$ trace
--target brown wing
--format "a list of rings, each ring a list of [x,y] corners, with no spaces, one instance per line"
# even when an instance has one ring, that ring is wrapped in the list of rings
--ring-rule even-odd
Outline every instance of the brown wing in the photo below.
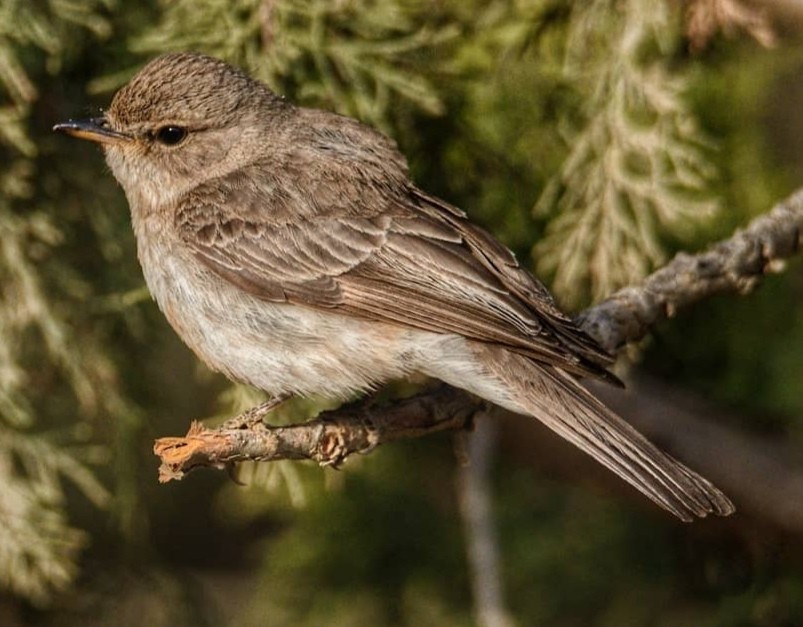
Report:
[[[242,176],[216,182],[208,196],[198,191],[177,215],[177,225],[184,241],[208,268],[250,293],[267,300],[333,309],[346,314],[435,332],[459,334],[475,340],[498,344],[577,374],[615,380],[601,365],[611,358],[556,308],[547,291],[518,265],[511,253],[484,231],[469,223],[460,211],[409,187],[392,194],[370,185],[353,199],[355,203],[370,203],[370,209],[348,213],[348,207],[320,207],[291,219],[293,202],[304,202],[270,184],[261,187],[258,193],[241,194]],[[316,181],[315,198],[332,198],[343,204],[343,194],[319,189],[327,183],[325,177]]]

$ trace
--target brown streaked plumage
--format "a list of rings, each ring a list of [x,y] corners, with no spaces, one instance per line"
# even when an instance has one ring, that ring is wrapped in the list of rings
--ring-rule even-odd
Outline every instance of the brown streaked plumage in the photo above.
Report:
[[[469,222],[463,212],[420,190],[409,180],[406,163],[391,140],[356,121],[326,112],[295,107],[269,91],[265,86],[217,59],[183,52],[156,58],[119,92],[103,119],[62,124],[55,128],[102,143],[109,165],[128,196],[143,271],[152,294],[180,336],[210,367],[276,395],[311,394],[346,396],[416,372],[437,377],[514,411],[534,416],[683,520],[734,511],[731,502],[711,484],[659,450],[587,392],[575,378],[589,376],[617,382],[605,368],[612,359],[556,307],[547,290],[491,235]]]

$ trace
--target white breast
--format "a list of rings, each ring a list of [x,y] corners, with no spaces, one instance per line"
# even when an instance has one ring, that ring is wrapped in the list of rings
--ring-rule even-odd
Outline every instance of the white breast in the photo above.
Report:
[[[389,379],[402,377],[418,369],[419,361],[413,338],[417,333],[394,325],[369,322],[296,305],[273,303],[256,298],[211,272],[177,242],[167,244],[162,237],[144,237],[138,237],[140,259],[149,289],[172,326],[190,348],[213,369],[221,372],[233,379],[251,384],[273,395],[287,393],[347,397],[355,392],[372,388]]]

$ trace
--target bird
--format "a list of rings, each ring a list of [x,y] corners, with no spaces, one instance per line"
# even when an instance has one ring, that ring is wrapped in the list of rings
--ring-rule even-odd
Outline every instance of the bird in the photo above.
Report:
[[[534,417],[683,521],[734,512],[732,502],[713,484],[656,447],[581,385],[584,377],[618,383],[609,369],[614,359],[558,307],[546,287],[518,262],[512,252],[455,206],[420,189],[411,181],[406,160],[392,139],[357,120],[328,111],[297,106],[245,72],[221,60],[195,52],[177,52],[155,57],[118,91],[101,116],[56,124],[54,130],[98,143],[129,204],[140,264],[149,290],[174,330],[205,364],[233,380],[257,387],[275,399],[312,395],[346,399],[415,374],[436,378],[513,412]]]

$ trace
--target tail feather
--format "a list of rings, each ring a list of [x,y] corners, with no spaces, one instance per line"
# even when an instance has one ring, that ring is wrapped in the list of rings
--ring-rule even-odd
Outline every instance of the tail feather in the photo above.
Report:
[[[498,348],[485,346],[480,349],[483,353],[481,361],[492,376],[505,387],[507,398],[494,400],[510,409],[534,416],[555,432],[580,448],[635,487],[656,503],[684,521],[713,514],[725,516],[736,510],[729,499],[712,484],[657,448],[630,425],[602,404],[569,374],[557,368],[548,366]]]

